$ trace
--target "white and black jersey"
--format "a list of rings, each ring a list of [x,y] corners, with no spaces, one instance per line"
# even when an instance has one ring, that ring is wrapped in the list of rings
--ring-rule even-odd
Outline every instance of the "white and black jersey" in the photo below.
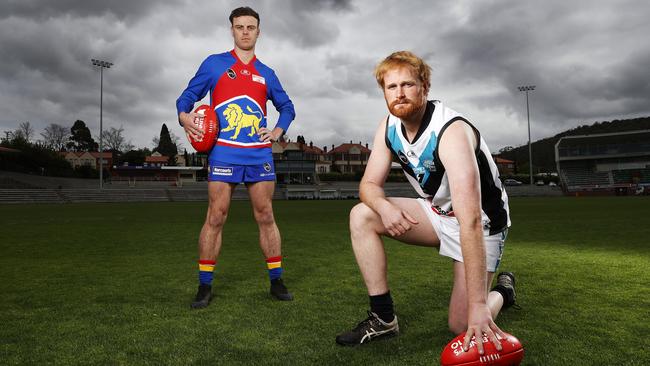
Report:
[[[421,197],[430,199],[432,207],[437,214],[454,217],[448,179],[445,168],[440,160],[438,153],[438,147],[446,129],[453,122],[461,120],[467,123],[474,131],[479,142],[475,152],[480,178],[482,217],[486,231],[491,235],[501,232],[510,226],[509,210],[507,196],[500,180],[497,167],[485,142],[476,128],[460,114],[444,105],[441,101],[429,101],[419,129],[412,143],[407,139],[405,130],[399,118],[393,115],[389,115],[386,122],[386,132],[385,141],[388,147],[399,162],[410,183]]]

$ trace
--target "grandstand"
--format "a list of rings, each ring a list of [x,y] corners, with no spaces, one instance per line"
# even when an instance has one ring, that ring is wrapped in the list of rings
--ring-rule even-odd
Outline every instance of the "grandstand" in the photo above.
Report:
[[[105,182],[103,189],[98,189],[98,179],[86,179],[51,177],[4,171],[0,170],[0,204],[39,203],[125,202],[147,202],[208,201],[208,185],[207,181],[178,183],[177,181],[161,180],[117,180]],[[353,181],[334,181],[315,184],[277,184],[273,200],[308,200],[359,199],[359,182]],[[540,187],[524,185],[517,187],[507,187],[508,196],[556,196],[562,194],[557,187],[544,186]],[[416,191],[406,182],[386,182],[384,188],[387,196],[398,197],[417,197]],[[242,184],[237,186],[231,197],[235,200],[249,200],[247,189]]]
[[[613,133],[562,137],[555,145],[555,158],[562,188],[566,194],[574,195],[585,194],[604,195],[611,194],[624,195],[644,192],[650,190],[650,130],[638,130],[617,133]]]

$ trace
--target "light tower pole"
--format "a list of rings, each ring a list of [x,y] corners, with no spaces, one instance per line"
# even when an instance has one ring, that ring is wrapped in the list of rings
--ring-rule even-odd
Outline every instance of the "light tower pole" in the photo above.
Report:
[[[528,139],[529,161],[529,168],[530,184],[533,185],[532,156],[531,138],[530,125],[529,103],[529,99],[528,92],[534,90],[536,86],[534,85],[527,86],[522,86],[518,87],[518,91],[525,92],[526,96],[527,119],[528,121]]]
[[[110,68],[113,64],[113,63],[101,60],[91,59],[93,65],[100,67],[100,130],[99,139],[100,137],[99,152],[100,157],[99,161],[100,163],[99,176],[99,188],[102,189],[103,187],[103,124],[103,68]]]

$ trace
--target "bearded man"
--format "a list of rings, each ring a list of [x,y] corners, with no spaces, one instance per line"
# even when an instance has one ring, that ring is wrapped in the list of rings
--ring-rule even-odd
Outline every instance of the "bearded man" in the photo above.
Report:
[[[421,59],[409,51],[399,51],[387,57],[375,69],[376,80],[383,92],[390,114],[380,123],[375,135],[373,149],[359,189],[361,201],[350,212],[350,226],[352,247],[369,295],[370,305],[369,316],[354,328],[337,336],[336,343],[343,345],[359,345],[378,338],[399,334],[399,327],[387,281],[386,260],[382,236],[387,236],[407,244],[438,248],[440,255],[451,258],[454,278],[448,313],[448,326],[455,335],[467,331],[463,348],[467,350],[471,336],[476,335],[479,352],[483,353],[482,333],[501,350],[498,336],[505,336],[494,321],[500,310],[515,304],[514,274],[507,272],[500,273],[492,290],[487,291],[500,262],[510,221],[507,195],[498,176],[498,171],[487,146],[476,128],[465,118],[439,101],[428,101],[431,68]],[[421,198],[387,198],[382,187],[391,169],[392,156],[396,158],[409,181]]]

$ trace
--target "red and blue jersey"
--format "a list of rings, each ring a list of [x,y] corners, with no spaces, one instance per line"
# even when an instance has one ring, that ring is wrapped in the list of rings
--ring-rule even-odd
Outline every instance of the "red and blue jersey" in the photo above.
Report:
[[[219,134],[215,145],[208,159],[242,165],[259,164],[272,160],[271,143],[259,141],[259,128],[267,127],[266,112],[266,103],[270,99],[280,115],[276,126],[281,128],[286,132],[295,115],[294,106],[273,70],[254,57],[247,65],[242,62],[233,51],[209,56],[201,65],[176,103],[178,113],[192,111],[194,104],[210,92],[211,107],[215,110],[219,123]]]

